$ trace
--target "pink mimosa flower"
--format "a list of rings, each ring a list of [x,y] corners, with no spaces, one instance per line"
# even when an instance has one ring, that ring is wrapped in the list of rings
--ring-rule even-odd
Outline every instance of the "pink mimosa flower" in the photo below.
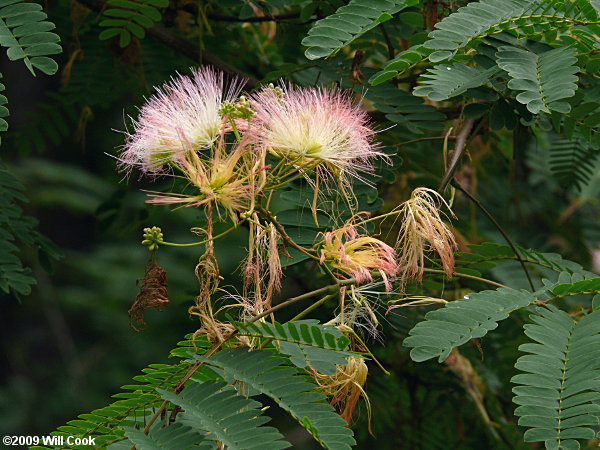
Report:
[[[157,90],[141,109],[138,120],[133,122],[133,132],[127,134],[127,140],[119,159],[123,168],[139,167],[143,172],[158,173],[163,171],[165,165],[172,162],[177,163],[186,152],[210,148],[220,135],[223,121],[222,105],[235,99],[243,86],[243,82],[237,79],[225,86],[223,73],[208,67],[193,69],[192,76],[179,75]]]
[[[344,181],[346,174],[360,179],[362,173],[373,173],[372,157],[384,156],[372,142],[374,131],[370,126],[367,113],[358,105],[353,104],[349,95],[339,90],[329,90],[322,88],[299,88],[291,86],[283,89],[268,87],[254,94],[251,98],[255,112],[250,130],[257,142],[261,143],[270,152],[297,167],[310,168],[322,165],[326,167],[328,173]]]
[[[380,240],[369,236],[360,236],[353,224],[348,224],[341,228],[324,234],[324,243],[321,253],[321,263],[328,261],[333,267],[354,277],[359,284],[364,282],[373,280],[371,270],[379,271],[388,290],[392,288],[388,280],[388,276],[395,277],[398,270],[398,264],[396,260],[394,248]]]

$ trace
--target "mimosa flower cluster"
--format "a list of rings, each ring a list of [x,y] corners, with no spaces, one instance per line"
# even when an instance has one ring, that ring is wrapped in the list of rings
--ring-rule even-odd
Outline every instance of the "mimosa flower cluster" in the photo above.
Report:
[[[283,273],[281,257],[293,248],[314,261],[334,281],[338,294],[323,298],[339,297],[339,309],[330,323],[355,336],[365,319],[371,324],[367,329],[375,330],[379,322],[369,300],[357,287],[380,279],[386,291],[402,293],[408,280],[419,282],[423,275],[428,252],[438,253],[447,276],[452,276],[455,239],[443,220],[439,208],[448,206],[439,194],[424,188],[415,190],[411,198],[391,212],[375,218],[354,210],[352,183],[374,173],[374,159],[386,157],[374,140],[376,132],[367,113],[348,93],[335,89],[267,85],[246,96],[241,95],[245,83],[239,79],[227,80],[223,73],[206,67],[193,70],[191,75],[178,75],[155,92],[140,110],[118,158],[121,169],[129,173],[134,169],[153,178],[163,175],[184,180],[181,184],[174,183],[176,192],[150,192],[148,203],[200,208],[205,212],[206,225],[192,229],[203,240],[193,244],[172,244],[164,241],[162,231],[157,227],[145,229],[144,242],[152,252],[162,245],[205,245],[196,270],[201,290],[189,313],[199,318],[201,325],[197,332],[222,345],[236,332],[233,323],[219,321],[220,312],[233,307],[239,307],[241,320],[265,320],[280,289]],[[274,192],[305,179],[315,192],[311,207],[315,223],[320,199],[339,192],[347,200],[351,218],[319,233],[310,247],[305,247],[294,241],[269,208]],[[316,379],[348,421],[363,390],[368,371],[363,358],[353,357],[332,376],[315,373]],[[247,256],[242,264],[243,293],[223,293],[215,248],[215,241],[243,224],[249,229]],[[401,222],[394,246],[367,231],[366,223],[395,215]],[[215,221],[230,221],[231,229],[216,235],[213,228]],[[216,295],[235,302],[218,308],[213,304]],[[135,311],[138,320],[146,305],[155,305],[146,297]],[[253,339],[237,335],[237,345],[253,346]]]

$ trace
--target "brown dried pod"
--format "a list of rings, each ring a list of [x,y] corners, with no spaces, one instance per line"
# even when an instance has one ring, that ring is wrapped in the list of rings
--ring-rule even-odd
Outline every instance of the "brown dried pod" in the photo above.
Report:
[[[168,297],[166,272],[152,257],[145,267],[145,273],[143,278],[138,279],[136,283],[140,290],[134,302],[128,312],[130,324],[134,329],[138,330],[133,323],[136,323],[142,326],[146,325],[144,318],[144,313],[147,309],[154,308],[159,311],[170,303],[170,299]]]

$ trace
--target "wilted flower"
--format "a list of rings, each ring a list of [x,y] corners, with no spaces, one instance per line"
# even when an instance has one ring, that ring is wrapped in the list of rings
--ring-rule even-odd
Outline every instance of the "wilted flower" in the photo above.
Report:
[[[137,167],[145,172],[159,173],[164,169],[164,165],[173,162],[178,163],[184,153],[210,148],[220,135],[223,119],[222,105],[235,99],[244,85],[240,80],[235,79],[226,88],[223,73],[208,67],[193,69],[192,76],[179,75],[157,90],[141,109],[138,120],[133,123],[134,132],[127,135],[127,141],[119,158],[121,165],[126,168]]]
[[[353,104],[349,95],[337,90],[329,90],[322,88],[277,88],[267,87],[252,96],[255,112],[251,130],[257,140],[273,154],[287,161],[296,167],[311,168],[324,165],[328,171],[343,181],[346,173],[361,179],[360,173],[369,173],[373,171],[371,159],[376,156],[384,156],[371,141],[375,131],[370,128],[367,113],[358,105]]]
[[[372,281],[371,269],[379,271],[386,284],[387,289],[391,288],[387,276],[395,276],[399,267],[396,261],[394,248],[380,240],[369,236],[361,236],[352,224],[348,223],[344,227],[323,234],[324,243],[321,252],[321,263],[328,261],[333,267],[354,277],[359,284],[366,281]]]
[[[370,416],[370,402],[363,388],[368,375],[368,368],[363,358],[355,356],[349,356],[347,365],[338,365],[336,373],[332,375],[326,375],[314,372],[316,380],[322,390],[327,396],[331,398],[330,405],[337,407],[340,412],[341,417],[350,423],[354,410],[360,397],[363,396],[366,402],[368,411]]]
[[[403,273],[402,278],[405,280],[409,278],[421,280],[424,272],[425,252],[436,251],[441,259],[446,276],[451,277],[454,271],[454,257],[453,252],[458,248],[452,233],[440,216],[440,206],[444,205],[454,215],[441,195],[435,191],[427,188],[416,188],[409,199],[401,205],[402,216],[403,221],[396,246],[399,252],[399,260],[400,268]]]
[[[237,220],[236,212],[242,212],[248,209],[253,197],[260,189],[256,184],[259,179],[256,175],[260,165],[257,161],[251,162],[244,158],[247,146],[240,144],[228,155],[216,150],[210,160],[206,161],[201,160],[197,154],[193,152],[183,157],[179,163],[180,168],[192,185],[198,189],[198,194],[191,195],[179,194],[160,195],[154,193],[148,203],[161,204],[180,204],[184,206],[202,206],[215,201],[226,211],[233,221]]]
[[[264,227],[259,225],[260,220],[257,214],[253,214],[253,222],[249,223],[250,233],[248,251],[248,255],[243,264],[244,284],[244,293],[248,296],[251,291],[253,299],[250,314],[254,316],[271,307],[271,301],[275,293],[281,289],[282,268],[279,253],[278,243],[280,236],[272,222]]]

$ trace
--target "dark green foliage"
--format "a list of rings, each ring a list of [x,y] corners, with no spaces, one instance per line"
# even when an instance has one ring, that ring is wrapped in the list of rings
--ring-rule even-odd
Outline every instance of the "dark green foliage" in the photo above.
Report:
[[[426,104],[420,99],[404,91],[388,85],[379,85],[371,88],[365,93],[366,98],[373,101],[378,110],[385,114],[386,119],[407,128],[411,133],[422,134],[428,131],[441,129],[441,121],[445,118],[444,114],[437,111],[435,107]]]
[[[109,39],[118,36],[120,47],[126,47],[131,43],[132,35],[139,39],[143,39],[146,34],[146,30],[150,28],[157,22],[161,21],[161,14],[158,8],[163,8],[169,5],[167,0],[109,0],[107,3],[107,9],[102,13],[106,18],[100,22],[100,26],[107,28],[99,34],[101,40]]]
[[[190,367],[190,362],[181,361],[174,364],[151,364],[146,368],[142,370],[143,374],[132,378],[138,383],[121,386],[124,391],[112,396],[119,399],[105,407],[84,414],[80,414],[77,419],[69,421],[67,425],[59,427],[52,435],[61,436],[76,436],[80,437],[93,436],[98,444],[102,445],[115,441],[121,441],[125,436],[125,431],[137,426],[143,426],[156,408],[162,403],[161,397],[157,394],[157,389],[170,389],[174,387]],[[185,340],[178,343],[178,347],[172,350],[172,355],[179,357],[189,357],[190,351],[197,351],[204,352],[208,344],[205,339],[198,339],[192,340],[193,335],[187,335]],[[193,379],[202,381],[212,379],[216,375],[209,369],[197,371]],[[161,441],[165,437],[160,435],[153,438],[157,441]]]
[[[184,423],[209,433],[206,439],[222,441],[226,447],[233,450],[264,448],[270,450],[281,449],[291,447],[287,442],[280,440],[283,436],[274,428],[262,425],[269,421],[268,417],[261,415],[260,404],[241,395],[232,387],[223,382],[213,381],[207,381],[203,383],[192,383],[179,395],[160,389],[160,393],[163,398],[183,408],[184,412]]]
[[[377,72],[369,78],[369,83],[375,86],[389,80],[402,74],[426,58],[432,51],[421,45],[416,45],[398,53],[395,58],[387,62],[382,71]]]
[[[558,448],[575,448],[597,430],[597,310],[600,303],[600,281],[590,265],[600,246],[598,223],[598,132],[600,99],[597,0],[500,0],[431,2],[384,0],[256,1],[234,0],[216,1],[110,0],[103,4],[47,3],[48,12],[66,49],[60,79],[35,80],[44,96],[24,91],[3,148],[32,192],[26,213],[40,218],[42,230],[58,237],[70,255],[52,277],[39,277],[42,286],[18,308],[13,301],[5,317],[17,319],[4,340],[9,368],[0,395],[5,434],[44,435],[66,421],[54,434],[95,437],[97,446],[122,449],[216,448],[220,438],[237,448],[286,446],[282,435],[295,447],[317,446],[343,449],[356,448],[527,449],[510,404],[510,378],[518,371],[515,399],[527,439]],[[438,187],[467,118],[472,120],[454,179],[481,201],[515,243],[533,281],[535,292],[518,290],[527,280],[511,247],[486,240],[504,242],[497,229],[462,193],[449,187],[443,194],[459,218],[450,222],[461,247],[454,277],[426,272],[423,281],[387,291],[376,282],[347,293],[346,308],[362,301],[372,308],[383,342],[344,337],[336,327],[323,326],[339,313],[338,285],[321,292],[332,297],[310,313],[314,320],[283,323],[320,296],[304,300],[254,324],[233,324],[258,350],[226,349],[204,357],[210,345],[204,336],[189,336],[162,361],[179,331],[199,328],[186,312],[198,294],[193,268],[203,247],[161,248],[158,259],[167,270],[171,306],[161,313],[149,312],[147,329],[138,334],[127,329],[127,311],[147,255],[132,246],[144,226],[160,225],[174,242],[192,242],[188,229],[205,223],[202,212],[194,208],[145,207],[143,190],[175,191],[173,178],[121,180],[110,157],[124,141],[122,132],[154,88],[176,73],[207,62],[252,76],[250,86],[286,79],[304,86],[340,87],[351,90],[369,113],[386,158],[376,161],[376,175],[361,173],[351,192],[321,185],[313,217],[314,188],[302,177],[269,198],[270,209],[295,242],[317,251],[323,233],[342,226],[355,211],[390,212],[408,198],[415,187]],[[27,249],[41,247],[41,264],[52,250],[16,204],[24,192],[3,169],[0,173],[3,206],[0,210],[0,291],[27,295],[34,280],[26,266],[39,269]],[[56,65],[35,51],[60,52],[54,28],[36,3],[0,3],[0,19],[5,25],[0,42],[32,68],[51,73]],[[364,355],[370,371],[365,390],[370,397],[373,417],[369,428],[362,398],[348,426],[319,391],[313,371],[334,375],[350,356]],[[332,282],[322,265],[280,240],[278,244],[286,280],[273,305]],[[226,292],[245,295],[238,271],[247,243],[247,227],[241,226],[217,244],[217,255]],[[405,294],[445,299],[445,307],[417,306],[385,311]],[[369,223],[364,231],[393,245],[400,219]],[[6,98],[0,94],[0,131],[6,131]],[[580,376],[588,383],[582,391],[567,395]],[[548,303],[529,316],[535,324],[521,328],[532,306]],[[435,253],[425,254],[425,266],[438,269]],[[10,89],[21,90],[12,73],[4,73]],[[165,408],[145,435],[143,429],[164,403]],[[483,292],[491,280],[511,287]],[[535,385],[549,378],[567,389]],[[102,408],[102,398],[115,391],[113,402]],[[7,8],[29,24],[22,28]],[[519,346],[527,354],[514,366]],[[118,385],[146,366],[128,385]],[[29,155],[43,150],[45,161]],[[556,376],[561,363],[567,377]],[[229,302],[227,293],[213,300]],[[46,402],[49,386],[56,395]],[[261,426],[273,417],[273,427]]]
[[[238,327],[244,335],[252,337],[262,337],[276,340],[282,353],[289,355],[292,363],[298,367],[304,368],[310,365],[323,374],[333,374],[336,370],[336,364],[346,364],[346,359],[351,353],[346,351],[350,341],[335,328],[319,325],[315,320],[305,320],[283,324],[276,323],[272,325],[265,322],[258,324],[254,323],[238,324]]]
[[[308,59],[317,59],[330,56],[341,48],[349,44],[353,41],[378,25],[391,19],[393,15],[402,10],[417,3],[415,0],[351,0],[348,5],[341,7],[333,14],[316,22],[302,41],[303,45],[307,47],[305,54]]]
[[[345,427],[346,423],[327,403],[324,395],[313,391],[315,386],[299,375],[297,370],[282,364],[283,360],[275,354],[269,351],[249,351],[243,348],[233,350],[223,350],[210,359],[194,356],[195,358],[224,369],[226,379],[242,382],[245,389],[249,389],[266,395],[272,399],[284,410],[291,414],[325,448],[342,450],[351,448],[355,442],[352,436],[352,431]],[[287,328],[286,334],[290,332],[289,326],[294,324],[289,322],[281,327]],[[280,344],[287,343],[279,339]]]
[[[522,373],[513,377],[511,381],[519,386],[512,388],[515,395],[512,401],[518,405],[514,413],[520,417],[519,425],[530,427],[524,434],[525,442],[545,442],[546,448],[578,449],[580,444],[575,439],[591,439],[595,437],[594,429],[599,425],[600,407],[597,403],[600,398],[600,360],[598,352],[600,347],[600,312],[596,311],[579,320],[575,319],[551,304],[544,308],[538,308],[529,318],[535,323],[524,325],[524,333],[535,342],[521,345],[518,349],[529,354],[519,358],[514,367]]]
[[[469,89],[478,87],[488,82],[491,76],[500,70],[496,66],[486,70],[479,68],[470,67],[462,64],[455,63],[451,65],[440,64],[431,69],[422,76],[421,83],[424,85],[418,87],[413,91],[413,95],[420,96],[425,96],[435,101],[445,100],[462,94]]]
[[[584,139],[574,137],[571,139],[558,139],[553,142],[550,151],[550,167],[557,180],[563,187],[568,188],[572,186],[576,189],[580,189],[588,183],[590,179],[594,177],[594,166],[600,152]]]
[[[436,30],[429,34],[430,40],[426,42],[424,46],[435,51],[428,56],[432,62],[437,62],[453,57],[459,50],[469,46],[475,40],[505,30],[513,30],[527,35],[533,32],[542,32],[550,28],[559,29],[567,29],[594,19],[589,20],[586,16],[593,15],[593,8],[590,10],[588,1],[564,2],[537,0],[486,0],[471,3],[459,9],[436,25]]]
[[[140,430],[133,428],[126,431],[125,436],[140,450],[163,450],[176,449],[186,450],[190,448],[205,448],[209,449],[213,447],[209,444],[202,443],[203,437],[198,431],[189,426],[183,425],[180,423],[174,423],[173,425],[163,428],[159,426],[152,428],[147,435]],[[205,444],[199,446],[199,443]]]
[[[19,0],[2,0],[0,4],[0,45],[7,48],[7,55],[11,61],[22,59],[31,73],[35,75],[34,67],[47,75],[55,74],[59,67],[54,60],[47,56],[62,52],[62,47],[57,43],[61,40],[58,35],[51,32],[55,27],[53,23],[46,20],[47,16],[42,10],[42,6],[37,3],[26,3]]]
[[[460,346],[472,339],[484,337],[488,332],[497,328],[498,322],[507,318],[511,312],[529,305],[535,301],[533,294],[526,291],[519,291],[508,288],[501,288],[496,290],[490,290],[469,294],[463,299],[447,303],[445,307],[432,312],[427,313],[424,320],[420,322],[409,332],[410,336],[404,340],[403,345],[412,348],[410,355],[413,360],[419,362],[438,357],[439,362],[444,361],[449,355],[453,348]]]
[[[23,264],[19,257],[19,248],[16,244],[21,243],[31,247],[38,247],[40,254],[45,254],[48,259],[59,259],[61,254],[54,244],[35,230],[38,221],[32,217],[24,216],[22,209],[17,202],[26,202],[27,200],[23,193],[24,187],[6,168],[1,162],[0,164],[0,186],[3,194],[0,198],[0,291],[6,294],[11,293],[17,295],[27,295],[31,292],[31,288],[36,282],[30,269]]]
[[[536,114],[542,111],[548,113],[552,110],[564,113],[570,112],[570,104],[564,101],[575,94],[577,78],[574,74],[578,72],[580,68],[575,65],[576,60],[574,49],[563,47],[538,54],[526,50],[510,47],[500,47],[497,54],[498,65],[510,75],[511,79],[507,85],[511,89],[522,92],[516,96],[516,100],[526,105],[529,111]]]
[[[484,270],[494,267],[496,262],[511,260],[517,260],[515,253],[508,245],[489,242],[484,242],[486,243],[469,245],[471,252],[467,253],[457,253],[459,265],[466,268]],[[574,274],[575,273],[582,274],[585,278],[594,277],[595,274],[583,270],[583,267],[577,263],[563,259],[561,255],[554,253],[544,253],[531,249],[526,249],[517,245],[517,249],[523,261],[546,268],[558,273]]]

